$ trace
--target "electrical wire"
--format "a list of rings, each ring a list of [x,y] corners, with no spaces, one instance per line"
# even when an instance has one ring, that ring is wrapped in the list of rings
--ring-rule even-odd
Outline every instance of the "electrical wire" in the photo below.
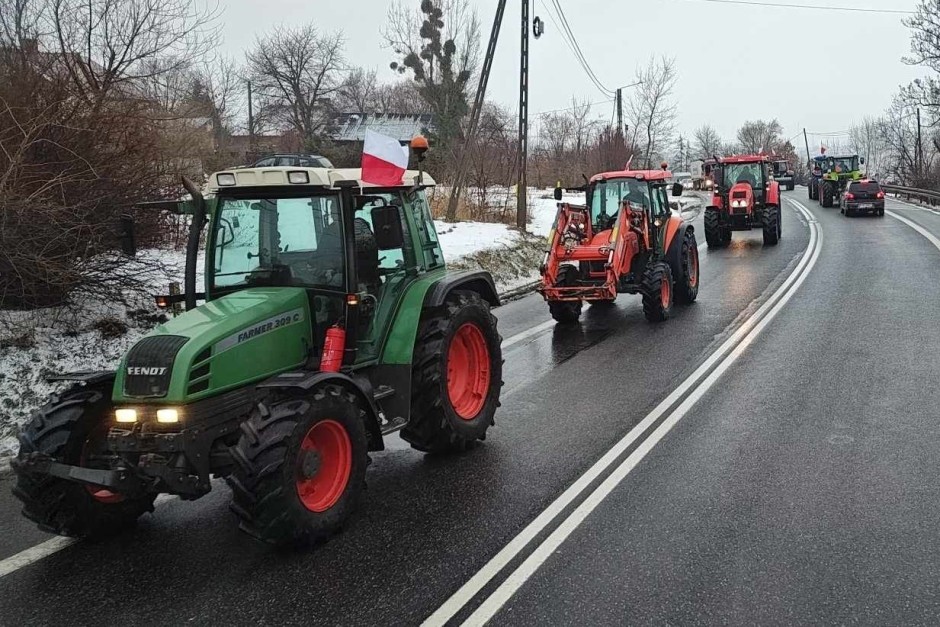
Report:
[[[760,2],[753,0],[685,0],[692,1],[739,5],[744,5],[766,7],[791,8],[802,9],[834,11],[885,14],[913,15],[916,12],[908,10],[886,9],[824,5],[812,5],[778,2]]]
[[[609,94],[614,94],[615,92],[604,85],[599,79],[591,67],[581,49],[577,39],[572,30],[559,0],[551,0],[556,9],[564,27],[570,38],[576,50],[578,55],[583,62],[585,68],[593,78],[599,88]]]
[[[560,12],[559,19],[557,22],[551,10],[546,4],[544,0],[540,0],[541,3],[551,21],[560,34],[563,40],[590,80],[600,92],[607,96],[613,96],[614,92],[605,87],[599,80],[587,61],[584,57],[570,28],[566,20],[563,21],[563,12],[556,0],[550,0],[557,8]]]

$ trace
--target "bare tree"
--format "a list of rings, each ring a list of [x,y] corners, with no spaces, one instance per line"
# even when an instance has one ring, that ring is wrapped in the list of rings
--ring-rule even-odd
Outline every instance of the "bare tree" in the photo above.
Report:
[[[411,80],[406,80],[394,83],[384,83],[378,86],[375,93],[376,113],[422,114],[428,111],[426,104],[418,90],[415,82]]]
[[[707,159],[721,153],[722,140],[719,134],[712,126],[705,124],[698,128],[694,133],[694,138],[693,151],[700,159]]]
[[[374,113],[377,108],[378,94],[380,87],[377,82],[377,75],[375,70],[366,71],[362,68],[355,68],[349,72],[337,91],[336,104],[336,109],[343,112],[362,113]]]
[[[674,99],[674,92],[677,76],[675,60],[664,56],[658,59],[652,56],[645,66],[639,67],[636,72],[636,80],[640,83],[633,92],[627,106],[627,111],[634,125],[634,131],[631,143],[642,150],[646,167],[652,167],[653,160],[661,158],[671,142],[676,123],[677,109]]]
[[[417,84],[417,88],[436,118],[437,138],[442,147],[450,148],[459,134],[462,120],[469,112],[470,86],[480,60],[480,22],[476,12],[468,0],[421,0],[419,11],[408,8],[399,0],[390,6],[384,37],[398,58],[389,65],[392,69],[402,74],[409,74]]]
[[[60,61],[71,81],[74,92],[85,100],[101,103],[117,88],[125,97],[139,94],[142,82],[189,66],[196,60],[204,57],[219,44],[218,9],[197,8],[195,3],[188,0],[47,0],[50,4],[46,12],[57,44]]]
[[[315,144],[328,122],[331,110],[327,99],[336,95],[340,89],[344,68],[344,38],[343,33],[321,34],[313,23],[296,27],[279,26],[269,35],[258,37],[252,49],[247,53],[248,71],[258,92],[262,110],[261,119],[266,118],[276,125],[293,130],[308,144]]]
[[[771,153],[776,151],[782,143],[780,136],[782,132],[782,127],[778,120],[774,119],[770,121],[758,120],[745,122],[737,133],[737,139],[740,151],[748,154]]]

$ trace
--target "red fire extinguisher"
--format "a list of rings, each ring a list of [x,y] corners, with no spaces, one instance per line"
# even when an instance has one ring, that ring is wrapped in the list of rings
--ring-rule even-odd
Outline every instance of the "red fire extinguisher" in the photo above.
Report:
[[[345,330],[337,324],[327,330],[323,350],[321,357],[320,371],[325,372],[338,372],[342,365],[345,346]]]

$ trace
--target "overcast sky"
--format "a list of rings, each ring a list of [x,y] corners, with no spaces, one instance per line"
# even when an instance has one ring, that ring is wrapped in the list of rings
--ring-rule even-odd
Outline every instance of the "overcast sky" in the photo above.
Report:
[[[675,57],[680,71],[676,94],[681,132],[688,134],[702,123],[711,123],[729,141],[744,120],[779,118],[787,137],[797,135],[804,128],[821,133],[845,130],[852,121],[884,111],[898,87],[925,73],[923,69],[906,66],[901,59],[910,49],[909,32],[898,15],[718,4],[697,0],[559,0],[588,61],[603,84],[612,89],[632,82],[636,65],[657,54]],[[388,65],[394,55],[384,47],[380,32],[390,0],[224,0],[224,52],[241,57],[256,35],[278,23],[314,22],[325,31],[343,30],[347,38],[346,58],[352,64],[378,69],[381,79],[396,80]],[[613,105],[587,78],[551,21],[548,1],[534,0],[534,13],[546,21],[547,34],[531,43],[530,114],[567,107],[573,95],[590,99],[598,116],[610,119]],[[490,98],[516,109],[518,99],[519,35],[519,0],[509,1],[489,89]],[[915,0],[777,0],[789,3],[909,10],[915,6]],[[496,0],[471,0],[479,11],[485,36],[490,32]]]

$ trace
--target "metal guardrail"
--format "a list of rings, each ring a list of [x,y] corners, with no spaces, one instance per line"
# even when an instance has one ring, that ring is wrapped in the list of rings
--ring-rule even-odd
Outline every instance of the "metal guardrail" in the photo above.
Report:
[[[896,185],[882,184],[881,186],[886,194],[893,194],[897,197],[904,197],[908,201],[915,199],[933,206],[940,204],[940,191],[922,189]]]

